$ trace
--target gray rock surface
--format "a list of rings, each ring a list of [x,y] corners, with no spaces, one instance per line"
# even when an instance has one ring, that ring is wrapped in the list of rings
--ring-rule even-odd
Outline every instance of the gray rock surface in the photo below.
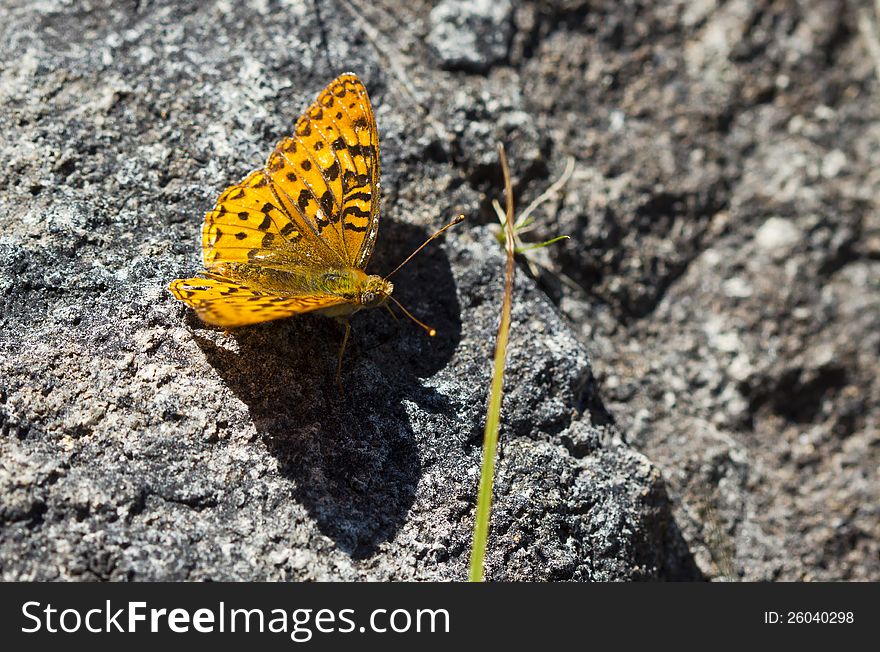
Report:
[[[492,65],[506,59],[513,28],[512,17],[513,3],[509,0],[447,0],[436,4],[430,12],[430,28],[427,41],[434,49],[445,67],[485,73]]]
[[[502,255],[491,233],[491,199],[501,196],[495,143],[507,144],[520,206],[542,193],[573,155],[576,168],[563,196],[538,211],[538,237],[569,233],[572,239],[549,250],[552,272],[518,279],[488,574],[492,579],[880,579],[878,448],[879,263],[877,62],[870,57],[873,17],[842,1],[631,4],[581,1],[429,3],[287,2],[126,5],[9,2],[0,34],[0,329],[0,574],[8,579],[459,579],[466,577],[487,388],[502,285]],[[394,277],[398,299],[439,330],[436,339],[377,310],[357,316],[341,395],[332,378],[340,334],[334,323],[314,316],[224,334],[204,327],[163,289],[170,279],[197,272],[199,222],[220,191],[258,164],[325,83],[345,69],[359,73],[371,93],[382,139],[383,221],[371,271],[387,272],[432,230],[460,211],[471,218]]]
[[[554,176],[564,153],[578,160],[567,195],[546,216],[546,234],[569,233],[573,238],[554,250],[559,274],[574,283],[547,278],[544,285],[590,347],[603,399],[630,443],[660,466],[676,504],[674,512],[702,572],[709,578],[807,580],[880,580],[880,452],[877,423],[880,412],[880,166],[877,39],[878,19],[857,3],[816,1],[801,3],[738,2],[658,4],[630,19],[614,3],[582,5],[587,25],[572,22],[573,2],[533,11],[542,37],[523,60],[522,89],[540,132],[551,133]],[[522,190],[526,200],[541,191],[543,180]]]
[[[383,64],[382,31],[369,31],[368,39],[337,4],[280,3],[74,7],[66,3],[12,6],[2,29],[2,175],[0,265],[2,271],[0,563],[3,579],[465,579],[467,571],[486,400],[503,276],[502,251],[479,215],[480,190],[463,176],[452,155],[460,132],[489,153],[479,164],[493,170],[496,133],[485,129],[502,112],[519,111],[504,124],[529,126],[520,96],[495,102],[492,89],[464,88],[453,120],[429,106],[442,133],[424,125],[425,108],[414,101],[410,81]],[[461,209],[473,220],[427,251],[395,278],[398,299],[440,331],[435,339],[379,310],[358,316],[340,393],[333,378],[341,332],[333,322],[314,316],[225,333],[204,327],[164,290],[171,278],[197,272],[200,217],[224,187],[258,164],[324,84],[346,68],[359,72],[372,94],[383,143],[384,220],[371,270],[387,272],[430,231]],[[674,522],[660,471],[617,437],[598,401],[585,347],[531,279],[519,276],[488,573],[494,579],[592,579],[691,578],[699,574]],[[451,78],[429,66],[411,70],[429,101]],[[470,119],[468,93],[480,98],[483,124]]]

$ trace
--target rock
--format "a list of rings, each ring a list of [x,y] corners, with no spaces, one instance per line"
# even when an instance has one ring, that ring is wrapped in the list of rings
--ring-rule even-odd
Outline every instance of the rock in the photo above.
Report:
[[[574,171],[562,192],[536,210],[532,240],[571,235],[545,251],[547,271],[517,281],[488,573],[497,580],[687,579],[880,580],[877,435],[880,307],[876,197],[880,196],[877,74],[848,3],[701,2],[680,11],[661,3],[635,12],[626,4],[560,0],[552,2],[443,2],[427,18],[418,6],[356,2],[305,10],[299,3],[115,7],[89,15],[69,7],[11,7],[0,30],[0,186],[0,566],[3,579],[462,579],[466,578],[484,415],[503,274],[491,201],[502,197],[496,145],[507,144],[519,210],[543,193],[574,157]],[[340,392],[332,379],[340,334],[333,322],[307,316],[226,335],[204,327],[164,290],[170,279],[198,272],[198,232],[203,215],[224,188],[258,165],[324,84],[345,69],[359,73],[371,93],[382,139],[383,222],[371,271],[387,272],[436,228],[461,211],[470,218],[395,275],[395,297],[438,330],[436,339],[377,310],[357,316]]]
[[[451,69],[461,69],[473,72],[485,72],[493,65],[504,60],[507,55],[513,28],[512,18],[513,4],[510,0],[445,0],[435,5],[430,13],[430,30],[427,41],[435,50],[444,66]]]
[[[880,375],[876,198],[880,191],[877,74],[862,37],[851,29],[858,17],[846,4],[810,1],[797,12],[759,1],[690,4],[684,15],[657,7],[629,20],[608,4],[581,14],[583,29],[572,29],[568,2],[544,13],[532,33],[543,34],[522,62],[525,99],[554,135],[545,150],[557,170],[565,154],[575,154],[578,166],[562,200],[539,218],[535,240],[565,232],[572,239],[549,250],[565,283],[544,278],[544,285],[590,344],[604,403],[634,446],[660,466],[676,501],[675,513],[700,569],[707,577],[761,580],[880,579],[880,529],[874,506],[880,499],[876,428]],[[529,202],[547,182],[532,180],[522,196]]]
[[[352,20],[342,9],[303,14],[285,6],[268,18],[233,3],[222,12],[213,7],[121,8],[88,17],[64,6],[42,16],[24,6],[11,10],[0,32],[6,65],[0,67],[2,176],[0,262],[0,566],[4,580],[141,580],[466,579],[470,551],[483,427],[503,278],[503,250],[479,217],[482,177],[472,181],[447,156],[447,143],[414,108],[406,89],[370,42],[351,40]],[[341,70],[329,65],[321,36],[333,35],[342,65],[361,74],[372,94],[383,142],[384,221],[370,270],[386,273],[448,217],[464,209],[472,219],[426,250],[395,277],[396,297],[439,331],[432,339],[410,323],[373,310],[356,317],[340,390],[333,379],[341,329],[325,318],[309,316],[226,333],[204,326],[165,290],[170,279],[198,272],[200,221],[223,189],[260,163],[302,109]],[[518,274],[488,573],[497,580],[614,580],[700,577],[675,522],[660,470],[620,438],[601,406],[586,349],[534,281]],[[522,136],[517,161],[541,159],[531,118],[510,88],[498,104],[486,103],[484,121]],[[510,3],[471,3],[466,24],[485,42],[509,38]],[[497,134],[467,135],[493,162]],[[430,102],[445,102],[442,72],[423,68],[439,80]],[[501,56],[497,43],[479,54],[489,63]]]
[[[771,217],[756,231],[755,240],[759,248],[769,253],[775,258],[783,258],[789,253],[791,248],[801,240],[801,232],[791,220],[777,217]]]

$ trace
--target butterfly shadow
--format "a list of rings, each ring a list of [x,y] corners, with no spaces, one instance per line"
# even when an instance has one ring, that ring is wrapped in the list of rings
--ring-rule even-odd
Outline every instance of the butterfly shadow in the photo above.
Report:
[[[437,414],[451,409],[445,397],[421,383],[448,363],[461,337],[460,309],[448,259],[440,247],[430,246],[395,276],[395,298],[438,330],[433,339],[403,316],[395,322],[385,310],[366,310],[353,316],[351,340],[344,359],[341,390],[335,379],[335,367],[343,329],[333,321],[319,316],[304,316],[237,330],[227,337],[195,331],[194,337],[209,362],[235,394],[248,406],[250,415],[269,452],[278,459],[280,472],[292,481],[294,497],[305,506],[321,531],[353,558],[369,558],[383,542],[394,539],[414,501],[422,464],[417,441],[431,440],[427,433],[416,433],[405,408],[406,402]],[[409,253],[429,235],[423,229],[386,220],[368,272],[385,274],[397,265],[400,252]]]

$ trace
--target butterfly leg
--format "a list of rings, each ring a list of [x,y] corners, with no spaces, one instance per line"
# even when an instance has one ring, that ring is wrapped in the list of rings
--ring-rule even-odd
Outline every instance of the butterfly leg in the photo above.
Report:
[[[344,352],[350,336],[351,328],[348,318],[343,319],[341,318],[336,320],[343,325],[345,329],[341,346],[339,351],[337,368],[336,381],[340,388],[342,387],[341,382],[342,361]]]
[[[395,322],[399,322],[399,319],[388,304],[389,303],[383,303],[384,306],[387,310],[390,315],[391,315]]]

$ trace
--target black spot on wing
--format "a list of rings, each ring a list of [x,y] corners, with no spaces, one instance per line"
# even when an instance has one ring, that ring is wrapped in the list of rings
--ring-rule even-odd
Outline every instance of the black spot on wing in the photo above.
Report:
[[[306,189],[301,189],[298,199],[298,205],[301,210],[306,210],[309,202],[312,196],[310,192]]]
[[[348,205],[343,210],[343,219],[351,215],[361,218],[370,218],[370,213],[356,206]]]
[[[338,221],[338,215],[336,220],[333,219],[332,214],[333,209],[334,205],[334,198],[332,193],[329,190],[324,192],[320,199],[320,205],[323,212],[329,217],[331,221]]]
[[[370,179],[368,175],[364,174],[359,175],[347,169],[343,175],[343,194],[348,196],[351,191],[360,188],[365,188],[369,187]]]
[[[369,225],[358,226],[350,222],[345,222],[345,229],[350,231],[359,232],[365,232]]]

